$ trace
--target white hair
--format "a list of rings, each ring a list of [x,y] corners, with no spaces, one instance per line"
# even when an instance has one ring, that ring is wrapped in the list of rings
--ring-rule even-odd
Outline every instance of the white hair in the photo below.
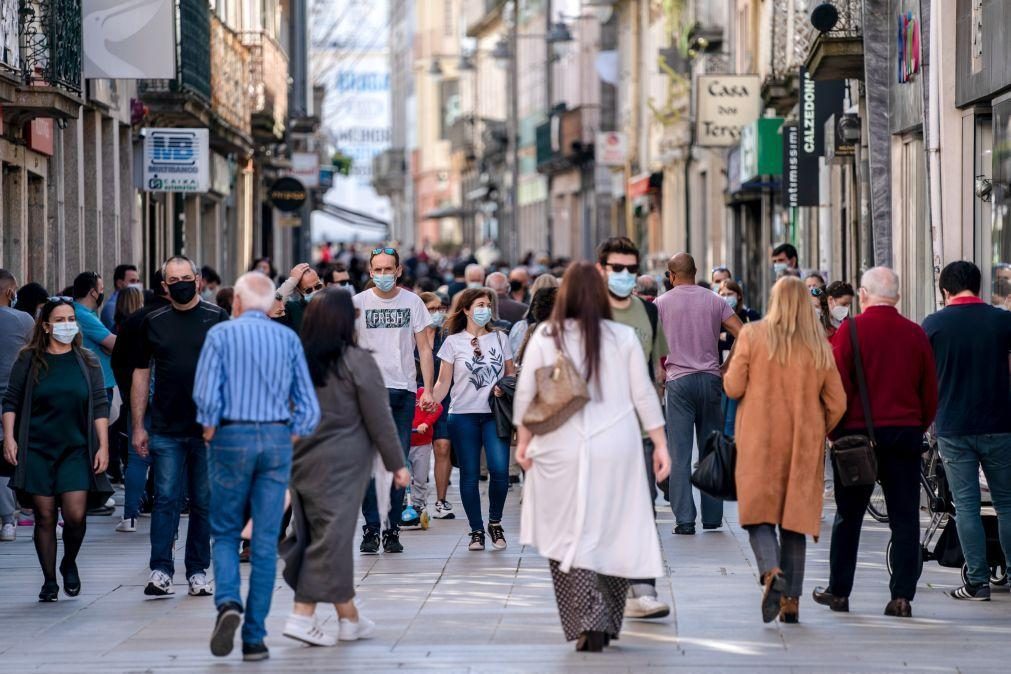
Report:
[[[470,280],[475,274],[480,276],[481,283],[484,281],[485,275],[485,269],[479,264],[469,264],[465,270],[465,279]]]
[[[507,291],[509,287],[509,281],[505,274],[499,272],[495,272],[487,276],[485,284],[497,293],[503,293]]]
[[[861,278],[861,285],[870,295],[886,299],[895,300],[899,299],[899,278],[895,271],[888,267],[882,266],[877,266],[869,269],[864,272]]]
[[[245,273],[239,277],[234,286],[234,294],[240,298],[243,309],[248,310],[257,310],[265,313],[269,312],[273,305],[276,291],[273,282],[261,272],[255,271]]]

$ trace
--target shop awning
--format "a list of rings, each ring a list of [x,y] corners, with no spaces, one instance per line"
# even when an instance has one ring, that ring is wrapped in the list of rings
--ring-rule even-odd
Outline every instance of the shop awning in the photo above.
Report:
[[[444,206],[428,212],[424,215],[424,219],[429,220],[448,218],[456,218],[461,219],[473,215],[474,211],[471,209],[466,209],[459,206]]]
[[[380,243],[389,240],[389,230],[388,223],[367,214],[331,204],[322,204],[319,210],[314,210],[311,215],[311,238],[314,244],[329,241],[333,243]]]

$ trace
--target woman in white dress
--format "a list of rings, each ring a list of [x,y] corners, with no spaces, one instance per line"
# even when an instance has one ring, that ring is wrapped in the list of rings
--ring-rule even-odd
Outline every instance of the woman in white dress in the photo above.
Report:
[[[526,471],[521,524],[521,544],[531,545],[548,558],[564,633],[568,641],[577,640],[576,650],[599,651],[620,633],[629,579],[661,577],[664,573],[653,508],[647,487],[640,424],[654,441],[654,469],[658,482],[667,476],[670,466],[661,408],[633,329],[612,321],[605,285],[593,264],[576,262],[565,274],[551,319],[540,325],[528,343],[514,401],[514,420],[522,420],[536,393],[536,370],[556,363],[556,337],[570,360],[587,379],[591,400],[555,431],[537,436],[520,424],[516,459]]]

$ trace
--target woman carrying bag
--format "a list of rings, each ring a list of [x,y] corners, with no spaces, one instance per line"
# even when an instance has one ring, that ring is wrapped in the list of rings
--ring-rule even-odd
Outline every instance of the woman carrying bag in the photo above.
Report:
[[[31,340],[15,362],[3,401],[3,449],[5,468],[13,474],[9,486],[23,496],[19,499],[24,503],[30,500],[35,516],[34,543],[45,581],[38,596],[41,603],[58,600],[59,586],[56,576],[57,539],[56,530],[58,511],[62,511],[64,555],[59,568],[64,580],[64,592],[69,596],[77,596],[82,588],[76,562],[85,535],[88,494],[93,491],[105,498],[114,492],[104,473],[108,464],[108,427],[109,403],[99,362],[92,352],[83,348],[72,301],[68,298],[50,298],[42,308]]]
[[[630,579],[653,578],[665,575],[657,536],[642,534],[655,528],[655,519],[647,485],[640,423],[654,443],[653,461],[656,478],[663,481],[670,469],[662,411],[635,330],[612,321],[606,286],[595,264],[574,263],[566,273],[551,318],[536,329],[527,346],[514,401],[514,418],[519,423],[517,460],[526,471],[521,526],[521,544],[534,546],[549,561],[565,639],[577,641],[576,650],[598,652],[620,633]]]
[[[747,530],[757,560],[764,590],[761,604],[763,620],[796,623],[804,576],[806,536],[819,536],[823,499],[824,440],[846,411],[846,397],[829,343],[810,301],[810,292],[802,281],[794,277],[783,277],[773,286],[769,310],[764,320],[746,325],[738,336],[723,384],[728,397],[740,400],[736,418],[736,476],[740,524]]]

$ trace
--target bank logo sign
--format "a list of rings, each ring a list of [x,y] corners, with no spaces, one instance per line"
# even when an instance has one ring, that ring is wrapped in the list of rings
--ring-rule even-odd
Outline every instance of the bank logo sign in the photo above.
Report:
[[[144,191],[200,193],[207,192],[210,186],[209,165],[209,133],[207,129],[169,128],[146,128],[141,131],[144,138],[143,173]]]
[[[718,147],[728,147],[739,143],[742,128],[758,119],[761,111],[760,80],[759,75],[698,75],[696,83],[697,107],[696,141],[699,146]]]

